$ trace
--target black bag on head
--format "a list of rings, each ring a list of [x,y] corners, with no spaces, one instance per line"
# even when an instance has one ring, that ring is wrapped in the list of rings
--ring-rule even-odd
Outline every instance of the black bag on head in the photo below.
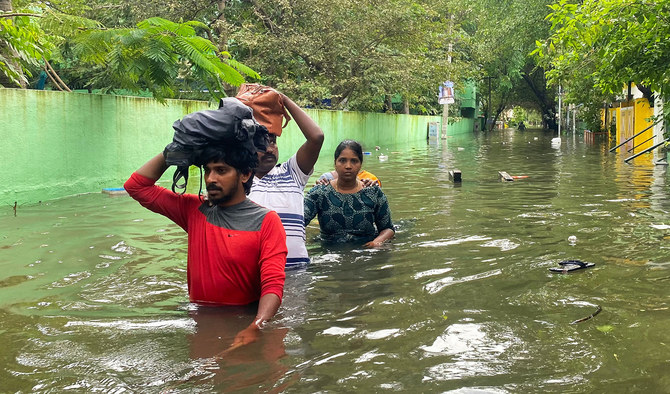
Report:
[[[266,149],[268,138],[267,128],[256,121],[250,108],[235,98],[222,98],[218,109],[198,111],[187,115],[183,118],[174,122],[173,127],[175,131],[172,142],[165,147],[164,154],[167,164],[177,166],[173,179],[172,190],[183,189],[182,194],[185,190],[189,166],[195,164],[200,153],[205,146],[212,145],[235,145],[242,149],[246,149],[251,153]],[[183,184],[178,183],[183,178]]]

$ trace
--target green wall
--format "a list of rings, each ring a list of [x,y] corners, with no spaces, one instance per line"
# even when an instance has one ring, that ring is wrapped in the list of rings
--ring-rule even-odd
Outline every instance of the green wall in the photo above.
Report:
[[[474,127],[475,118],[461,118],[458,122],[453,123],[449,123],[447,131],[448,136],[466,134],[472,134]]]
[[[0,178],[5,186],[0,190],[0,205],[33,203],[80,193],[99,191],[105,187],[120,187],[123,179],[152,156],[161,151],[172,137],[171,123],[185,114],[204,108],[206,103],[191,101],[170,101],[168,105],[160,105],[154,99],[15,89],[0,89],[0,123],[2,127],[0,143],[4,164],[0,170]]]
[[[119,187],[132,172],[164,148],[173,136],[172,123],[186,114],[199,110],[210,108],[210,103],[198,101],[170,100],[164,105],[148,98],[0,88],[0,121],[2,137],[0,141],[4,165],[0,169],[0,178],[5,186],[0,190],[0,205],[7,207],[14,204],[30,204],[80,193],[97,192],[106,187]],[[440,121],[439,117],[319,110],[306,110],[324,130],[325,138],[323,152],[332,151],[341,140],[349,138],[359,140],[369,151],[376,145],[390,145],[425,140],[427,123],[431,121]],[[292,120],[279,139],[280,160],[286,159],[304,142],[304,138]],[[458,123],[450,126],[449,135],[472,131],[467,118]],[[165,178],[171,177],[172,171],[168,169]]]

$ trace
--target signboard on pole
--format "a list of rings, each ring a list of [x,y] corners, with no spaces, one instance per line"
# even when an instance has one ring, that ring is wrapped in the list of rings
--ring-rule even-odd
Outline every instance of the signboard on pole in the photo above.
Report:
[[[454,104],[454,88],[453,90],[454,83],[451,81],[445,81],[440,87],[439,92],[438,103],[442,105],[449,104]]]

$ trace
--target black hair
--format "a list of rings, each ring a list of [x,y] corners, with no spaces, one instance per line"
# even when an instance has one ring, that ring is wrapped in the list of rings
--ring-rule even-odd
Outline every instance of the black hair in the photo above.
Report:
[[[347,148],[352,150],[358,157],[362,164],[363,158],[362,148],[361,144],[354,140],[344,140],[338,145],[334,154],[334,158],[337,162],[337,160],[343,150]]]
[[[247,149],[237,146],[228,146],[220,145],[216,146],[208,146],[199,153],[193,163],[201,168],[212,162],[222,162],[236,169],[238,174],[247,174],[251,173],[249,180],[243,184],[245,193],[248,195],[252,186],[254,171],[258,164],[258,156],[255,152],[251,152]]]

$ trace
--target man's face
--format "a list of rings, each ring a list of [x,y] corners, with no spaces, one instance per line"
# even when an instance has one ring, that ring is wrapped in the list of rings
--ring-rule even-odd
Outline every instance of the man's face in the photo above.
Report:
[[[240,188],[243,188],[242,183],[250,177],[239,173],[234,167],[230,166],[224,162],[211,162],[204,166],[204,176],[206,187],[208,194],[208,200],[214,205],[225,204],[238,195]]]
[[[277,164],[278,158],[278,150],[276,142],[277,136],[269,133],[268,143],[267,147],[265,151],[257,152],[259,161],[257,168],[257,172],[264,174],[268,172]]]

